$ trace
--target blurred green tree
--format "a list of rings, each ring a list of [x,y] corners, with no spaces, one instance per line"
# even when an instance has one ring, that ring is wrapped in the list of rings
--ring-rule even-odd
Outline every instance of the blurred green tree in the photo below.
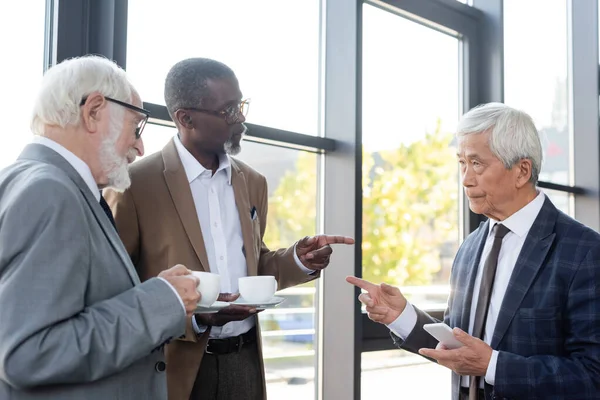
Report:
[[[363,277],[374,282],[385,282],[396,285],[425,285],[430,283],[441,267],[440,251],[445,243],[457,243],[458,217],[458,171],[451,134],[441,133],[439,120],[436,129],[419,140],[395,148],[374,153],[363,151],[363,222],[362,239],[363,261]],[[269,213],[265,241],[270,248],[286,247],[305,236],[314,234],[316,230],[317,191],[317,157],[314,153],[300,152],[294,170],[287,170],[269,200]]]

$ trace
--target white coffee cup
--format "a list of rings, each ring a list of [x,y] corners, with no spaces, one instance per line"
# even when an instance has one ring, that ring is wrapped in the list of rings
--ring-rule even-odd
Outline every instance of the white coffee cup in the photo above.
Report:
[[[202,306],[207,307],[213,304],[217,299],[220,293],[220,275],[208,272],[192,271],[192,274],[198,278],[199,278],[199,283],[196,290],[201,294],[201,299],[198,304]]]
[[[238,280],[239,291],[243,300],[250,303],[259,304],[266,302],[272,299],[277,289],[277,282],[274,276],[266,275],[264,276],[259,276],[243,277]]]

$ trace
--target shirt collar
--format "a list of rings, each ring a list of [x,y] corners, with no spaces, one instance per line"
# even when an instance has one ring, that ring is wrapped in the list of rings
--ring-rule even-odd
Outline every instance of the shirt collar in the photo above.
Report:
[[[183,145],[178,135],[175,135],[174,139],[175,145],[181,161],[189,183],[193,181],[205,171],[207,171]],[[228,184],[231,185],[231,175],[232,173],[230,160],[228,154],[221,154],[219,157],[219,166],[215,174],[222,170],[226,171]]]
[[[510,231],[521,237],[525,236],[529,232],[543,205],[545,200],[545,194],[538,188],[538,194],[532,201],[503,221],[501,223],[511,230]],[[490,218],[490,221],[488,234],[491,232],[496,223],[500,222]]]
[[[33,143],[40,144],[45,146],[53,150],[63,157],[78,173],[82,178],[98,202],[100,200],[100,190],[96,182],[88,165],[73,153],[58,143],[46,137],[34,135],[33,139]]]

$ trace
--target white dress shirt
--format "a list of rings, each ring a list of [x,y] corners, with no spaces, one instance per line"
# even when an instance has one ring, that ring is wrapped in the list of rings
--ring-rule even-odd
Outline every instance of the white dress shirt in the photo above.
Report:
[[[87,164],[73,153],[58,143],[48,138],[38,135],[34,135],[32,142],[38,144],[45,146],[53,150],[63,157],[76,171],[84,181],[97,201],[100,203],[101,193],[90,169]],[[174,291],[183,309],[185,315],[186,313],[185,306],[177,291],[169,282],[164,279],[159,277],[159,279],[167,284]]]
[[[219,157],[219,165],[215,173],[203,167],[183,145],[178,136],[174,136],[174,142],[189,183],[197,214],[207,255],[210,272],[220,274],[221,293],[235,293],[239,292],[238,283],[238,278],[247,276],[246,258],[242,250],[243,246],[243,240],[240,219],[235,200],[231,179],[232,172],[230,159],[225,153]],[[210,338],[224,338],[236,336],[248,332],[255,324],[255,318],[248,318],[242,321],[232,321],[221,327],[213,326],[210,333]],[[193,326],[197,334],[205,331],[206,327],[197,325],[195,318],[191,318]],[[315,272],[303,266],[294,251],[296,263],[306,274]]]
[[[539,190],[537,197],[521,209],[500,223],[510,229],[509,233],[504,237],[499,255],[496,273],[491,295],[487,318],[484,333],[483,341],[489,345],[491,341],[501,306],[513,271],[518,257],[528,234],[543,205],[545,198],[544,193]],[[473,290],[468,334],[472,332],[484,265],[486,259],[492,248],[494,237],[492,231],[498,222],[490,218],[488,235],[479,264]],[[418,318],[412,304],[408,303],[402,314],[387,327],[401,338],[406,339],[415,326]],[[498,352],[494,349],[485,376],[485,380],[489,385],[494,385]],[[463,376],[461,380],[461,386],[469,387],[469,376]],[[483,386],[483,379],[480,385]]]

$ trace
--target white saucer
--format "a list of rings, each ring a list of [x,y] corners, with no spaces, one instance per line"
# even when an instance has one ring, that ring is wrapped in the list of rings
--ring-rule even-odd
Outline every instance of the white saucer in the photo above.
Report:
[[[259,303],[255,303],[247,301],[241,297],[229,304],[236,305],[240,305],[253,307],[263,309],[273,308],[277,306],[283,302],[286,298],[274,296],[269,300],[265,302]]]
[[[220,301],[215,301],[214,303],[209,306],[205,306],[198,304],[194,312],[195,313],[197,314],[216,313],[220,310],[229,306],[230,304],[231,303]]]

